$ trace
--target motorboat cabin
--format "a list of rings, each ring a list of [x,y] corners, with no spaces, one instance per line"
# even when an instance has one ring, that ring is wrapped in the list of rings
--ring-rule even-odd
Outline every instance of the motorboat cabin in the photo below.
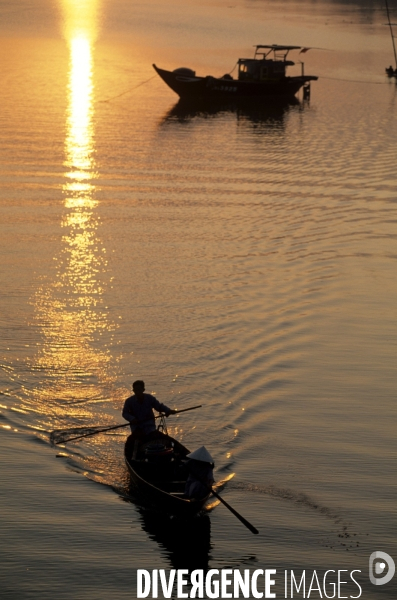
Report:
[[[294,66],[294,62],[286,59],[290,50],[301,49],[301,47],[297,46],[263,45],[256,45],[254,57],[249,59],[243,58],[238,60],[238,81],[259,82],[273,80],[279,80],[286,77],[286,70],[288,66]]]

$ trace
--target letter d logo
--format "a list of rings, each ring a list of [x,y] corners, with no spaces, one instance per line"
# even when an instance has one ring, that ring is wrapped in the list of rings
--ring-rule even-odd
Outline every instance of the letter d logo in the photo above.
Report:
[[[395,573],[395,565],[394,561],[391,556],[384,552],[380,551],[376,551],[371,554],[369,561],[369,577],[372,584],[377,585],[383,585],[389,582],[393,577]],[[375,575],[379,575],[383,573],[386,567],[386,563],[388,567],[388,572],[382,577],[375,577]]]

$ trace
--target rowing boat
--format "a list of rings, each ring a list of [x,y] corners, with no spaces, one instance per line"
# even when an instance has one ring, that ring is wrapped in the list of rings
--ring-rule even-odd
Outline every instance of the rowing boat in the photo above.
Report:
[[[210,491],[203,499],[191,499],[184,497],[185,486],[188,473],[183,467],[183,461],[190,452],[185,446],[167,434],[158,431],[156,437],[147,441],[140,442],[131,435],[127,438],[124,451],[126,464],[130,474],[132,484],[152,507],[171,515],[183,517],[192,517],[202,510],[210,495]]]

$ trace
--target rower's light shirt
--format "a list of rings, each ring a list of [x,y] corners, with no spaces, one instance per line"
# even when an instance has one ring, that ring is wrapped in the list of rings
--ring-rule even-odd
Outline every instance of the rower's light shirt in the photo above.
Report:
[[[171,410],[165,405],[159,402],[155,397],[150,394],[144,393],[142,402],[139,402],[136,396],[134,395],[128,398],[125,402],[122,413],[124,419],[130,422],[130,423],[131,431],[134,432],[138,429],[146,435],[156,430],[155,420],[153,412],[153,409],[166,413]],[[137,423],[131,422],[131,421],[135,419],[139,422]]]

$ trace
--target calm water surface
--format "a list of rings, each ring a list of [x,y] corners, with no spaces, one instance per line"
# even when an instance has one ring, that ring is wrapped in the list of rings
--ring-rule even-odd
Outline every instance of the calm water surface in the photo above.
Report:
[[[1,0],[0,48],[3,70],[0,159],[1,168],[0,435],[2,472],[0,589],[2,599],[120,599],[134,597],[137,568],[268,568],[301,570],[358,569],[364,599],[395,598],[395,583],[374,587],[368,582],[368,557],[376,549],[396,557],[395,396],[396,330],[396,86],[383,75],[393,56],[382,3],[292,2],[221,2],[147,3],[39,0],[35,5]],[[261,531],[254,537],[221,505],[189,525],[170,522],[127,501],[128,479],[122,456],[125,429],[54,448],[50,443],[51,431],[121,423],[120,409],[133,380],[142,378],[160,400],[178,409],[202,403],[204,408],[169,420],[169,431],[193,449],[204,442],[216,460],[216,481],[225,482],[223,496]],[[255,43],[286,43],[313,47],[304,57],[306,73],[319,75],[309,101],[282,108],[198,110],[181,108],[172,92],[154,75],[151,63],[170,69],[187,65],[201,74],[221,75],[232,70],[238,56],[250,56]],[[346,595],[357,595],[357,586],[346,586]],[[276,597],[283,597],[282,578]]]

